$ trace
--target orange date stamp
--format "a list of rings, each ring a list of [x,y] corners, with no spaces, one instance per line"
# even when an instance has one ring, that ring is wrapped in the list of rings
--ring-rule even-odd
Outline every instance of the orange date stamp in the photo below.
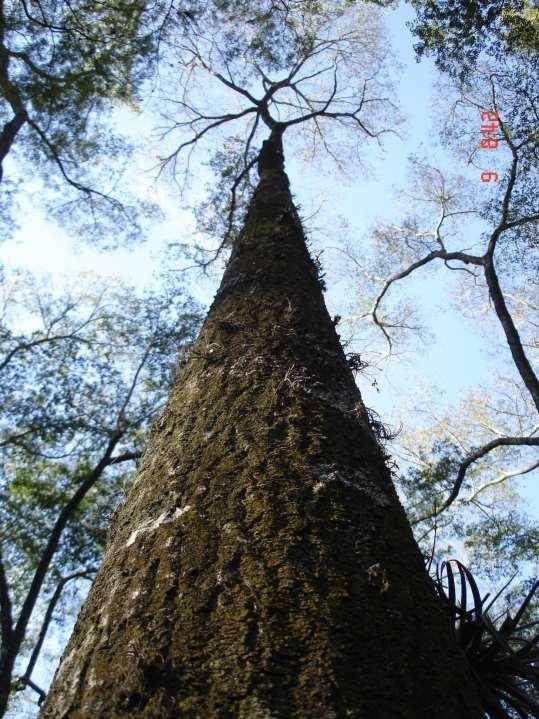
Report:
[[[486,150],[494,150],[498,148],[499,140],[496,135],[499,128],[499,117],[497,111],[483,110],[480,112],[481,124],[480,132],[482,136],[480,143],[480,148]],[[499,180],[497,171],[483,171],[480,176],[481,182],[490,182]]]

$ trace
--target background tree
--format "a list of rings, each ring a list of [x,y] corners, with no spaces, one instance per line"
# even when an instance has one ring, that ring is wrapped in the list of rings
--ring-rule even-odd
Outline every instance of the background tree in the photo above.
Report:
[[[31,677],[51,620],[59,616],[57,607],[76,597],[78,580],[91,578],[100,558],[110,513],[124,494],[132,469],[144,445],[146,430],[165,400],[177,361],[185,356],[199,319],[197,307],[175,285],[139,297],[131,289],[87,277],[60,297],[46,284],[21,274],[4,281],[0,331],[2,413],[0,441],[1,586],[2,628],[2,714],[11,685],[20,690],[28,686],[44,696]],[[17,657],[19,676],[11,680]]]
[[[417,298],[397,291],[411,276],[434,277],[440,266],[452,270],[458,307],[492,346],[500,347],[500,337],[504,337],[505,375],[472,390],[443,414],[435,409],[422,414],[415,432],[409,420],[393,451],[412,467],[400,480],[412,521],[427,553],[435,533],[438,551],[462,542],[475,567],[491,576],[512,566],[532,575],[537,561],[535,535],[537,530],[519,504],[518,492],[508,482],[537,471],[537,400],[539,387],[534,369],[537,319],[534,295],[537,268],[536,241],[539,211],[537,201],[538,113],[536,88],[537,56],[507,41],[507,21],[501,16],[489,26],[478,19],[478,33],[465,9],[448,4],[415,3],[422,8],[414,26],[422,41],[419,52],[431,52],[452,80],[444,82],[436,100],[441,142],[476,170],[471,177],[451,176],[439,164],[414,158],[406,198],[406,215],[393,222],[388,217],[373,230],[374,253],[363,252],[357,241],[341,247],[362,289],[361,302],[344,318],[354,323],[369,319],[386,344],[385,351],[363,355],[365,362],[380,362],[380,356],[398,352],[405,337],[421,329]],[[499,182],[481,186],[481,173]],[[492,314],[499,324],[497,330],[487,318]],[[481,5],[476,12],[487,12],[488,5]]]
[[[115,195],[113,180],[97,176],[104,161],[114,158],[114,165],[108,161],[109,173],[118,176],[122,157],[130,147],[111,126],[109,118],[116,103],[136,103],[136,94],[145,78],[151,74],[155,63],[156,44],[154,35],[153,12],[159,17],[159,6],[148,8],[144,2],[127,3],[53,2],[28,3],[23,0],[2,0],[0,7],[0,122],[3,126],[0,136],[0,182],[5,158],[14,150],[31,162],[32,170],[41,169],[49,189],[60,181],[64,188],[63,206],[66,210],[66,189],[74,192],[67,197],[82,202],[86,213],[93,214],[101,210],[112,215],[118,227],[121,220],[132,225],[133,208],[125,207]],[[8,186],[19,179],[15,174]]]

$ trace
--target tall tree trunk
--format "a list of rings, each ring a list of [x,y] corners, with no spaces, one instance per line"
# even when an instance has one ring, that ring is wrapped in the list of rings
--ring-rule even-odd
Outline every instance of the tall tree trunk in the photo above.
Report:
[[[42,717],[102,717],[286,719],[466,718],[478,716],[475,691],[467,677],[465,661],[453,645],[379,447],[369,427],[359,393],[326,310],[315,265],[310,259],[284,171],[278,138],[265,144],[260,163],[261,179],[219,289],[188,364],[175,385],[170,402],[157,424],[133,487],[114,524],[105,559],[78,620],[43,711]]]

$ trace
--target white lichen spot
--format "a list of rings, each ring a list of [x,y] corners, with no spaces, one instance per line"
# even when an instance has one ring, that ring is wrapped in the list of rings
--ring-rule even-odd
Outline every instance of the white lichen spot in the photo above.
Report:
[[[390,503],[390,499],[384,491],[374,483],[374,481],[367,475],[361,472],[341,468],[336,469],[334,465],[319,465],[316,470],[316,474],[320,480],[313,487],[313,492],[319,493],[323,487],[333,483],[339,483],[345,486],[365,494],[376,504],[387,507]]]
[[[133,531],[129,537],[125,546],[128,547],[132,545],[137,539],[141,535],[153,531],[166,521],[167,513],[165,512],[160,515],[157,519],[151,520],[147,520],[139,527]]]
[[[191,509],[191,505],[186,505],[182,508],[176,508],[176,509],[173,515],[172,520],[178,519]]]
[[[191,378],[184,384],[183,391],[184,395],[187,395],[192,393],[198,389],[198,382],[196,376]]]
[[[100,619],[98,627],[103,629],[107,627],[109,623],[109,615],[107,614],[103,614]]]
[[[95,687],[103,683],[102,681],[98,683],[97,679],[96,672],[94,667],[92,667],[86,680],[87,687],[90,689]]]
[[[388,591],[390,584],[385,568],[379,563],[376,563],[368,567],[367,572],[369,584],[380,591],[380,593],[384,593]]]
[[[175,509],[172,515],[170,514],[170,510],[161,514],[159,517],[153,520],[147,520],[139,527],[132,532],[127,541],[125,547],[129,547],[137,540],[140,535],[155,531],[159,526],[173,522],[182,516],[191,509],[191,505],[185,505],[184,507]]]
[[[258,697],[255,695],[242,700],[240,704],[239,717],[242,719],[273,719],[273,715],[265,703]]]
[[[357,403],[357,396],[343,390],[339,391],[331,391],[323,387],[316,387],[306,386],[304,389],[306,393],[320,400],[334,409],[344,413],[348,413],[354,410],[354,408]]]

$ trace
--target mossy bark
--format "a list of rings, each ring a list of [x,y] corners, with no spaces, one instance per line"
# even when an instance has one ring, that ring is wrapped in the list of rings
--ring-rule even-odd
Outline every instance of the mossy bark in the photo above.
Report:
[[[475,692],[466,675],[465,660],[451,640],[378,445],[368,425],[358,391],[325,306],[315,265],[309,256],[282,164],[268,145],[260,163],[261,179],[214,301],[188,363],[174,387],[169,404],[156,425],[130,495],[116,518],[104,561],[81,613],[41,715],[45,718],[179,717],[209,719],[390,719],[460,719],[477,716]]]

